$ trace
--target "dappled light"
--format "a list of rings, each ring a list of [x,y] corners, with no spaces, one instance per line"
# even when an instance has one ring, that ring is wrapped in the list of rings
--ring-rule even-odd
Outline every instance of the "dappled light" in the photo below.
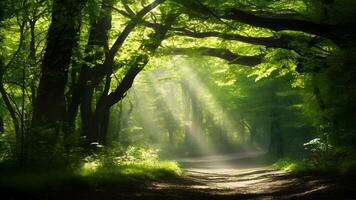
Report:
[[[212,93],[194,70],[199,66],[182,57],[162,64],[172,66],[169,68],[157,68],[142,73],[136,80],[128,97],[129,101],[125,102],[119,109],[124,109],[125,107],[132,112],[131,125],[127,126],[127,131],[134,133],[131,139],[133,140],[140,135],[144,138],[146,133],[157,144],[159,148],[169,156],[209,155],[221,153],[222,148],[218,146],[214,141],[222,139],[229,142],[230,145],[244,149],[243,144],[242,137],[236,128],[239,121],[233,122]],[[215,133],[207,127],[207,123],[215,128],[220,133]],[[210,119],[204,119],[206,115]]]
[[[59,199],[126,199],[186,199],[356,199],[356,169],[356,8],[356,0],[113,0],[0,0],[0,199]]]

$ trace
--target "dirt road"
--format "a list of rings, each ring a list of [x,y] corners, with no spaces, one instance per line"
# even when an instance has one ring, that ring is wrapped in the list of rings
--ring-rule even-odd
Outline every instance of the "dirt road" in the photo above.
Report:
[[[225,155],[220,155],[196,158],[188,158],[179,160],[185,171],[185,176],[147,184],[130,186],[124,185],[108,185],[104,187],[92,188],[75,188],[68,190],[40,191],[33,193],[19,193],[12,191],[4,191],[1,196],[1,199],[18,200],[22,199],[33,200],[69,200],[73,199],[96,200],[143,200],[208,200],[271,199],[320,199],[333,200],[356,199],[356,178],[348,177],[329,176],[314,174],[293,174],[271,169],[270,164],[263,160],[264,156],[262,152],[241,153]]]
[[[156,199],[255,199],[356,199],[355,191],[356,189],[355,180],[345,177],[330,177],[313,174],[304,175],[300,174],[297,175],[276,170],[271,169],[270,164],[262,160],[263,156],[263,152],[251,152],[247,153],[240,153],[236,154],[212,156],[198,158],[180,159],[186,172],[184,178],[175,181],[171,181],[155,183],[151,188],[151,194],[149,192],[144,195],[146,197],[156,197]]]

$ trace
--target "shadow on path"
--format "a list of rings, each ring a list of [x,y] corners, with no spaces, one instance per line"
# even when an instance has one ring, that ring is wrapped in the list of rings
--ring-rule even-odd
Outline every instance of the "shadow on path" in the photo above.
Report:
[[[180,159],[186,173],[182,179],[171,181],[154,183],[151,188],[151,192],[146,193],[146,197],[151,195],[157,199],[356,199],[355,191],[356,183],[355,179],[344,177],[330,177],[318,175],[294,174],[284,172],[270,169],[270,164],[263,161],[264,152],[250,152],[244,153],[198,158]]]
[[[270,163],[263,162],[264,152],[250,152],[246,153],[223,155],[219,155],[196,158],[188,158],[179,160],[185,171],[185,175],[181,177],[153,183],[143,186],[110,185],[103,188],[77,188],[66,191],[59,190],[20,194],[15,192],[7,191],[2,192],[0,199],[34,199],[42,200],[45,199],[67,200],[71,199],[86,200],[130,200],[135,199],[158,200],[198,200],[263,199],[325,199],[329,200],[356,199],[356,182],[355,178],[347,177],[327,176],[304,174],[293,174],[270,169]],[[8,198],[6,192],[10,195]]]

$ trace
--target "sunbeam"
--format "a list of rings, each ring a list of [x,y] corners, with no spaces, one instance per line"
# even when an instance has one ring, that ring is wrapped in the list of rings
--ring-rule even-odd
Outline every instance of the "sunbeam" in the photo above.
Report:
[[[194,65],[187,60],[182,59],[174,59],[169,63],[174,67],[170,69],[158,68],[142,73],[134,84],[134,95],[137,99],[135,105],[135,112],[138,117],[137,122],[142,123],[143,132],[145,132],[160,145],[163,151],[184,151],[188,155],[213,155],[221,153],[222,146],[218,143],[224,142],[230,145],[242,148],[240,136],[236,124],[225,111],[216,99],[213,94],[190,65]]]

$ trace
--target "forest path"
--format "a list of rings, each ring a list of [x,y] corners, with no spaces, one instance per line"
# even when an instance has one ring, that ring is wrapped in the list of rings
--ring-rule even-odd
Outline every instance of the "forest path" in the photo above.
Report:
[[[96,187],[70,188],[65,189],[61,188],[48,191],[43,191],[19,193],[12,191],[3,191],[0,199],[9,200],[62,200],[66,199],[101,200],[190,200],[212,200],[281,199],[324,199],[331,200],[356,199],[356,192],[355,188],[356,182],[355,177],[323,176],[315,174],[295,174],[274,170],[270,167],[270,163],[264,161],[264,152],[247,152],[227,155],[219,155],[195,158],[188,158],[179,160],[185,172],[184,176],[140,185],[140,184],[129,185],[115,184],[104,185]]]
[[[236,199],[355,199],[353,185],[355,180],[337,180],[333,177],[328,177],[317,175],[298,175],[272,169],[269,164],[262,160],[264,152],[246,152],[236,154],[209,156],[205,157],[181,159],[185,173],[184,177],[180,179],[154,183],[147,193],[141,194],[144,199]]]

